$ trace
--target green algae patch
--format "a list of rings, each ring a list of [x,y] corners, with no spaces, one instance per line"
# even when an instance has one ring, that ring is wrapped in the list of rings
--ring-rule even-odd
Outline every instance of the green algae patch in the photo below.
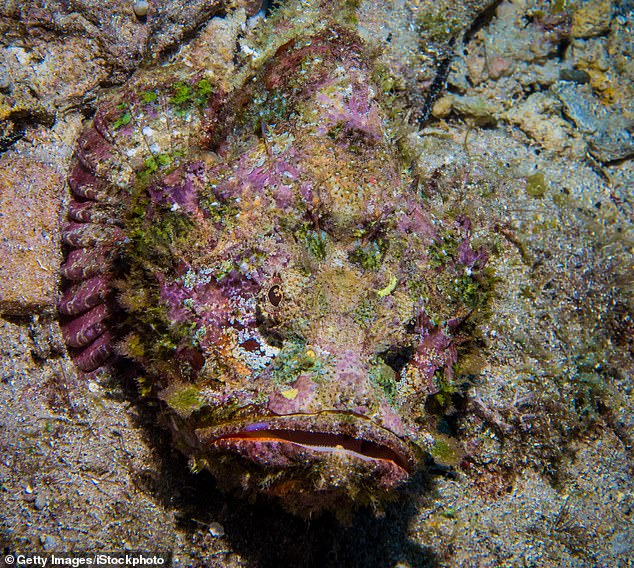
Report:
[[[460,461],[461,453],[458,449],[455,441],[444,435],[440,434],[435,434],[434,443],[430,451],[430,453],[436,463],[444,466],[451,467],[457,466]]]
[[[493,270],[486,268],[474,275],[464,274],[457,278],[455,282],[455,291],[460,302],[469,308],[476,311],[485,312],[489,304],[490,300],[496,280]]]
[[[112,126],[114,130],[117,130],[127,125],[131,122],[132,118],[130,111],[126,111],[114,122]]]
[[[344,0],[342,8],[340,14],[342,21],[345,24],[352,26],[356,26],[358,24],[358,20],[357,11],[361,3],[361,0]]]
[[[147,91],[142,94],[141,99],[144,103],[148,104],[152,103],[156,101],[158,97],[158,93],[155,91],[149,90],[151,91]]]
[[[211,82],[207,79],[203,78],[197,84],[195,88],[195,92],[194,101],[197,105],[201,106],[206,104],[213,91],[213,87]]]
[[[453,404],[454,395],[459,392],[458,387],[451,381],[447,377],[444,372],[440,370],[436,370],[433,379],[433,383],[437,390],[437,392],[430,396],[428,400],[429,409],[434,413],[441,415]]]
[[[152,261],[163,267],[174,261],[171,252],[174,246],[180,245],[187,247],[188,239],[192,239],[195,234],[194,223],[183,213],[176,211],[163,211],[158,222],[148,223],[142,218],[134,219],[131,224],[130,238],[132,243],[134,254],[145,264]],[[141,211],[145,214],[145,208],[141,207]]]
[[[416,18],[416,27],[420,32],[421,36],[430,38],[433,42],[444,43],[457,35],[461,29],[461,23],[459,19],[453,16],[447,15],[447,13],[435,7],[432,7],[419,13]]]
[[[307,348],[303,342],[287,344],[277,357],[271,374],[271,378],[276,385],[287,385],[296,381],[302,373],[309,372],[313,375],[318,375],[322,365],[312,350]]]
[[[229,199],[222,201],[217,199],[210,191],[207,195],[203,195],[200,201],[200,205],[209,215],[212,222],[222,225],[225,229],[229,229],[235,226],[237,217],[241,210],[235,198]]]
[[[526,178],[526,193],[531,197],[536,198],[540,198],[544,196],[548,187],[548,185],[546,181],[543,173],[536,173],[531,175]]]
[[[445,266],[449,261],[454,260],[457,255],[458,248],[460,243],[457,238],[456,238],[448,234],[446,235],[441,235],[439,240],[435,241],[429,246],[428,253],[430,263],[433,268],[437,268]]]
[[[473,242],[468,229],[446,225],[440,227],[436,236],[427,249],[427,262],[434,274],[433,285],[425,281],[407,283],[408,290],[425,301],[425,311],[432,320],[438,324],[450,319],[458,314],[465,314],[468,310],[471,321],[486,319],[490,315],[489,311],[497,279],[494,270],[485,264],[493,248],[487,243],[482,246]]]
[[[213,87],[211,83],[208,79],[203,78],[196,82],[190,83],[182,81],[175,83],[169,102],[176,107],[178,112],[184,113],[194,106],[202,107],[207,103],[213,91]]]
[[[378,269],[381,265],[387,245],[381,240],[377,240],[369,243],[357,246],[349,255],[349,260],[359,265],[367,271],[373,271]]]
[[[140,360],[145,354],[145,349],[142,341],[139,335],[134,333],[131,333],[125,338],[120,347],[122,354],[133,359]]]
[[[396,375],[393,369],[380,359],[376,359],[370,369],[369,373],[371,381],[383,392],[387,400],[393,405],[397,392]]]
[[[369,329],[375,321],[377,317],[377,308],[374,302],[369,299],[363,299],[358,305],[353,312],[352,315],[355,322],[364,329]]]
[[[161,393],[161,399],[182,418],[187,418],[196,411],[200,410],[204,405],[204,400],[201,398],[199,389],[192,385],[178,385],[169,389],[168,392]]]
[[[328,237],[326,233],[323,231],[308,231],[305,238],[306,246],[307,248],[314,257],[319,260],[324,260],[326,256]]]

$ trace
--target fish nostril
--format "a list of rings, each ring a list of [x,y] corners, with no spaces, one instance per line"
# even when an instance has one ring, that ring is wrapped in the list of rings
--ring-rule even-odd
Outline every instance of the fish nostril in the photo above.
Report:
[[[415,348],[412,346],[401,346],[397,347],[394,347],[380,353],[378,355],[384,362],[387,365],[394,370],[395,374],[398,376],[402,370],[408,363],[415,352]]]

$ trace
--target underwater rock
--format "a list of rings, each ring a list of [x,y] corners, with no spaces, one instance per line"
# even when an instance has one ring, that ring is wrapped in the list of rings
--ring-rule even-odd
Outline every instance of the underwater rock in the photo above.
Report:
[[[55,170],[33,159],[5,154],[0,161],[0,313],[16,315],[45,312],[54,313],[58,279],[55,269],[59,264],[58,238],[59,234],[60,197],[63,190],[63,179]]]
[[[270,17],[268,36],[249,51],[260,54],[244,67],[229,92],[214,84],[202,69],[176,64],[137,74],[126,86],[103,102],[79,140],[69,179],[73,195],[62,237],[68,251],[61,271],[66,283],[58,309],[63,318],[63,334],[79,369],[91,372],[117,354],[138,365],[141,394],[161,400],[176,446],[190,457],[192,469],[210,469],[222,487],[277,496],[289,510],[305,514],[328,509],[340,512],[357,505],[377,505],[417,471],[433,443],[433,420],[424,415],[426,396],[438,392],[437,374],[451,381],[459,324],[487,298],[482,273],[488,255],[470,244],[468,219],[448,220],[439,232],[394,140],[398,125],[377,82],[372,48],[343,22],[337,20],[335,7],[309,23]]]
[[[228,6],[221,0],[197,0],[185,3],[171,0],[157,0],[151,3],[126,0],[81,0],[71,3],[60,0],[25,2],[9,0],[0,4],[0,57],[11,78],[11,97],[7,99],[0,92],[0,113],[6,106],[24,110],[18,118],[24,119],[25,115],[34,122],[49,124],[55,120],[51,116],[60,109],[65,111],[92,97],[100,86],[123,83],[137,67],[145,56],[158,57],[208,20],[211,16],[222,12]],[[43,108],[47,114],[46,121],[40,118]]]
[[[598,36],[606,34],[609,29],[612,16],[612,2],[609,0],[593,0],[585,2],[573,13],[571,31],[572,38],[585,38]]]
[[[599,101],[588,85],[579,85],[567,82],[561,82],[551,87],[563,105],[564,114],[571,119],[587,141],[590,153],[601,162],[610,162],[627,158],[634,155],[634,121],[617,110],[611,109]]]
[[[534,140],[544,147],[558,152],[562,152],[574,145],[574,140],[568,135],[568,126],[565,120],[559,116],[558,107],[559,102],[553,95],[542,93],[533,93],[519,104],[510,108],[502,116],[511,123],[515,124]]]

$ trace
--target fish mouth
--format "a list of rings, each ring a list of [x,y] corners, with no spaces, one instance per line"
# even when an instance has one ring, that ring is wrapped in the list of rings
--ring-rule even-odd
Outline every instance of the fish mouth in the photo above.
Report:
[[[275,466],[276,456],[282,455],[287,458],[294,455],[306,462],[342,458],[390,472],[389,478],[401,481],[409,477],[415,469],[418,460],[412,447],[389,430],[362,416],[351,413],[323,412],[318,414],[298,414],[259,418],[220,425],[216,427],[196,429],[197,439],[205,446],[220,449],[246,451],[251,459],[267,466]]]
[[[406,457],[400,452],[396,451],[389,446],[380,444],[370,440],[362,439],[341,434],[287,430],[276,430],[265,429],[254,431],[244,431],[219,437],[216,442],[223,440],[229,441],[233,440],[292,444],[316,452],[346,455],[365,461],[376,460],[390,461],[405,471],[410,473],[410,464]]]

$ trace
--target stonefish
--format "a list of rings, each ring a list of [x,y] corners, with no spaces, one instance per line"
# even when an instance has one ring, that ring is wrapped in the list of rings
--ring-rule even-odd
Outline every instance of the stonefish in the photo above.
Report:
[[[93,371],[115,355],[136,365],[141,394],[159,399],[176,444],[191,460],[192,469],[210,469],[222,486],[278,496],[290,510],[306,513],[356,504],[376,504],[411,477],[435,442],[434,419],[425,416],[426,399],[450,373],[457,353],[452,331],[470,310],[464,295],[447,296],[443,290],[465,279],[474,286],[487,256],[469,245],[467,221],[452,220],[454,249],[446,253],[447,235],[437,229],[395,140],[398,121],[378,80],[373,51],[351,27],[328,15],[300,29],[279,18],[253,63],[243,67],[230,89],[220,89],[203,70],[175,64],[142,72],[104,101],[79,139],[69,177],[72,196],[63,237],[67,253],[61,270],[65,286],[59,306],[65,339],[80,370]]]

